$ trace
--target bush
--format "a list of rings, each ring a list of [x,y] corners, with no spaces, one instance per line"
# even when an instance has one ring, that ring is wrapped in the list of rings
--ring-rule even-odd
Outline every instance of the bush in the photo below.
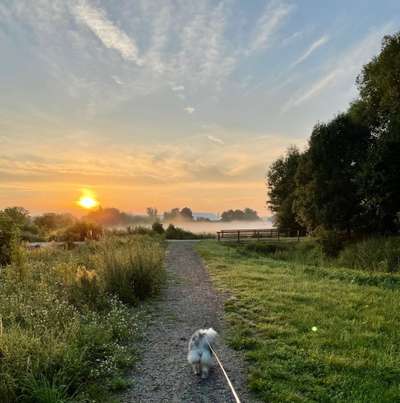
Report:
[[[343,251],[339,254],[338,262],[342,265],[346,267],[357,269],[374,271],[395,272],[400,271],[400,237],[376,237],[352,243],[345,247]]]
[[[199,239],[199,237],[195,234],[189,231],[186,231],[178,227],[176,227],[172,224],[169,224],[169,225],[166,230],[165,233],[167,239],[184,240]]]
[[[323,254],[327,257],[332,258],[336,258],[339,254],[342,249],[344,244],[342,235],[334,231],[330,230],[326,230],[322,228],[318,228],[315,233],[321,246]]]
[[[88,240],[98,240],[102,237],[103,233],[102,227],[96,224],[88,222],[82,221],[78,221],[60,232],[55,236],[56,240],[67,242],[82,242]]]
[[[160,234],[160,235],[164,234],[165,231],[162,224],[159,222],[154,222],[152,225],[152,230],[156,233]]]

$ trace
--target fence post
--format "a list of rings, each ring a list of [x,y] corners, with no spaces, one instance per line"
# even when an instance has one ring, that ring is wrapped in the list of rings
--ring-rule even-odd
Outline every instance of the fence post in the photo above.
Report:
[[[220,240],[220,232],[217,232],[217,236],[219,242]]]
[[[278,228],[277,237],[279,241],[280,239],[280,232]]]
[[[238,230],[237,238],[237,242],[240,242],[240,231]]]
[[[297,233],[297,241],[299,241],[300,235],[300,230],[298,230]]]

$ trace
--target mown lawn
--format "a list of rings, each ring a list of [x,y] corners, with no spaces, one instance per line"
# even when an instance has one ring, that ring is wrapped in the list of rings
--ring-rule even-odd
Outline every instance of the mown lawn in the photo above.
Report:
[[[228,342],[236,349],[244,351],[250,365],[249,382],[250,388],[266,402],[400,402],[400,275],[372,273],[332,267],[324,268],[276,260],[254,253],[243,254],[238,249],[211,241],[202,241],[197,248],[204,259],[217,288],[230,292],[225,307],[229,327]]]

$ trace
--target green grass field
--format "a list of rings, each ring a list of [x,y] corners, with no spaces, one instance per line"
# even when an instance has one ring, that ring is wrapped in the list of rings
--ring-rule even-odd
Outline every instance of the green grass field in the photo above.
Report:
[[[246,253],[235,247],[221,244],[214,241],[203,241],[198,246],[198,251],[204,258],[216,287],[230,294],[225,306],[229,330],[228,341],[233,348],[244,351],[250,367],[249,386],[264,402],[400,402],[400,275],[396,274],[361,271],[336,267],[321,267],[274,259],[256,252]]]

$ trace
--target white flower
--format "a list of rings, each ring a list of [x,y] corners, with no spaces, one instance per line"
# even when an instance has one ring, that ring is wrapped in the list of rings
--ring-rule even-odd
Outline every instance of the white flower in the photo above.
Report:
[[[314,326],[310,329],[314,332],[316,332],[318,330],[316,326]]]

